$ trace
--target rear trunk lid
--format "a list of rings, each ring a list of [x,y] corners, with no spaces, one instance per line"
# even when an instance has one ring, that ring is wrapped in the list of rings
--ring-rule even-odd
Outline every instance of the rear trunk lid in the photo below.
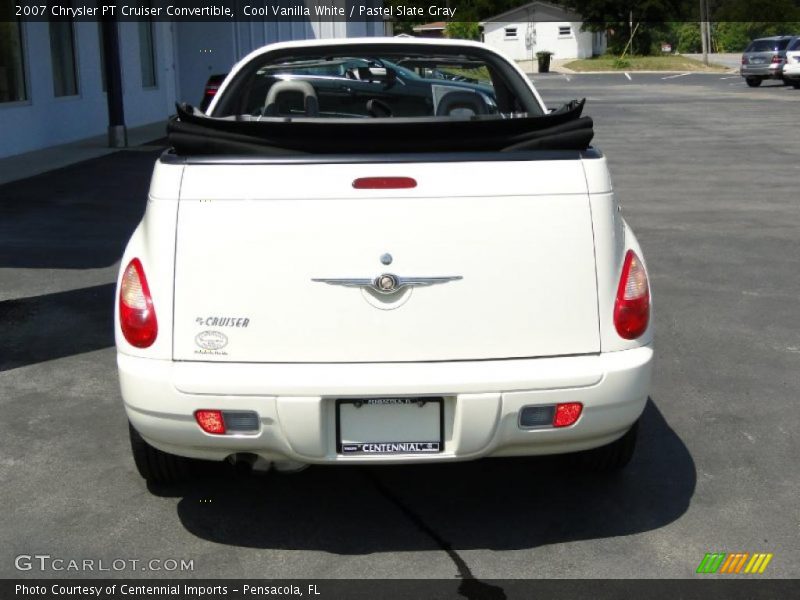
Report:
[[[600,348],[593,235],[586,180],[578,152],[569,160],[316,164],[188,164],[184,172],[178,218],[174,312],[174,359],[188,361],[277,362],[365,362],[471,360],[598,353]],[[402,189],[353,189],[355,178],[410,177],[417,187]],[[383,274],[418,280],[394,293],[380,294],[366,284]],[[321,281],[343,279],[366,280],[361,282]]]

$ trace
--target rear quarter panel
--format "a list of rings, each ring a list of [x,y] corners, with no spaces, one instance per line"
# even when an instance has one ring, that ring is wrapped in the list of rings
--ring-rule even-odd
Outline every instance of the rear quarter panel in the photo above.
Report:
[[[172,349],[175,238],[177,225],[178,199],[184,165],[165,164],[158,160],[155,166],[151,182],[146,209],[143,218],[130,239],[123,255],[117,279],[117,291],[115,297],[115,338],[118,351],[125,354],[156,359],[172,359]],[[123,337],[119,324],[119,289],[121,277],[129,262],[137,256],[141,261],[152,297],[158,326],[157,338],[151,347],[141,349],[131,346]]]
[[[610,352],[630,349],[651,344],[653,340],[653,301],[651,288],[651,316],[648,328],[640,338],[633,340],[623,339],[617,334],[613,319],[614,306],[625,255],[629,249],[633,250],[639,257],[647,269],[646,260],[639,243],[631,229],[622,216],[621,206],[617,200],[613,191],[613,186],[605,158],[583,161],[590,198],[594,236],[598,294],[598,308],[601,352]]]

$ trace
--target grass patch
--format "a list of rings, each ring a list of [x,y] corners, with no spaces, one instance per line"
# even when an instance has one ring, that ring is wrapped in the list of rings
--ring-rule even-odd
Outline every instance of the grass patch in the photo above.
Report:
[[[481,83],[491,85],[491,77],[488,70],[484,65],[479,67],[469,68],[443,67],[439,70],[443,72],[454,75],[459,75],[471,79],[477,80]]]
[[[694,71],[707,72],[727,71],[727,67],[711,64],[707,67],[700,61],[691,58],[678,55],[667,55],[665,56],[626,56],[623,60],[613,56],[604,56],[587,59],[580,59],[564,64],[563,66],[576,72],[625,70],[626,71],[673,71],[690,72]]]

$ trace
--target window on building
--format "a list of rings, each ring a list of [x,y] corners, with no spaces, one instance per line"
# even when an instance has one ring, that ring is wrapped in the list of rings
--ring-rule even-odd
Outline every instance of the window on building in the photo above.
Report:
[[[558,33],[560,37],[568,37],[572,35],[572,30],[571,26],[559,26],[559,31]]]
[[[0,22],[0,103],[17,102],[27,100],[21,27],[19,21],[10,21],[8,22]]]
[[[504,39],[511,40],[517,39],[517,27],[507,27],[503,30],[505,34]]]
[[[152,20],[138,21],[139,43],[142,84],[143,88],[152,88],[157,87],[154,40],[153,31],[153,24]]]
[[[50,45],[54,93],[55,97],[73,96],[78,94],[78,84],[76,63],[74,30],[72,20],[53,20],[49,22]]]

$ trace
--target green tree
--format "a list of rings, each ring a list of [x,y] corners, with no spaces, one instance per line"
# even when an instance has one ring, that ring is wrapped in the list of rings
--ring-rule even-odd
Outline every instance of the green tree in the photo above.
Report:
[[[676,23],[674,29],[676,40],[675,49],[681,53],[697,53],[701,51],[702,47],[701,35],[699,23],[695,22],[689,22],[685,23]]]
[[[661,41],[671,41],[671,28],[668,22],[679,21],[681,16],[686,14],[687,4],[686,0],[640,0],[636,1],[626,0],[563,0],[562,4],[583,17],[585,30],[594,31],[606,31],[607,37],[608,52],[620,55],[630,41],[632,30],[630,23],[632,16],[635,33],[628,54],[648,55],[656,51],[660,52],[659,46]]]
[[[505,12],[513,8],[526,4],[531,0],[446,0],[447,7],[456,9],[454,16],[454,22],[478,22]],[[438,19],[428,15],[428,8],[433,4],[437,4],[431,0],[384,0],[384,6],[405,7],[413,7],[422,9],[421,17],[401,18],[395,21],[394,28],[396,33],[412,33],[413,25],[430,22]],[[437,0],[440,7],[445,5],[445,0]],[[546,0],[557,4],[559,0]]]
[[[745,24],[752,26],[771,25],[782,23],[786,26],[800,20],[800,2],[796,0],[762,0],[758,1],[748,0],[709,0],[711,8],[712,21]],[[795,31],[784,26],[781,33]]]
[[[472,21],[453,21],[446,24],[444,32],[447,38],[473,40],[480,40],[480,27],[478,22]]]
[[[719,52],[742,52],[752,39],[777,35],[791,34],[800,30],[800,22],[782,22],[723,22],[715,23],[712,33],[715,49]]]

